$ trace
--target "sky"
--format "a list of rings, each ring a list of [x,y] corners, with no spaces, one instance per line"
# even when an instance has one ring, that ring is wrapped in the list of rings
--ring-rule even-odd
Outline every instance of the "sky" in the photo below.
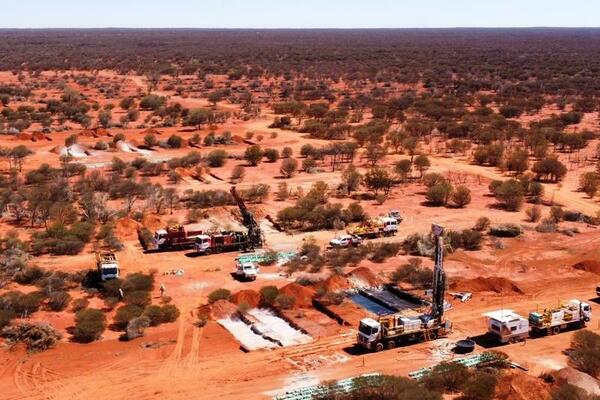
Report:
[[[0,28],[92,28],[115,27],[144,28],[420,28],[455,27],[600,27],[600,1],[594,0],[257,0],[2,0],[0,10]]]

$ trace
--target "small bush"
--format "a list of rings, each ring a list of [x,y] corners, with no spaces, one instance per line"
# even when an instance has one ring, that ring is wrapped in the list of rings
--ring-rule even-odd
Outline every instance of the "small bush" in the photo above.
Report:
[[[471,191],[465,186],[461,185],[456,187],[451,196],[451,200],[457,208],[463,208],[467,205],[471,203]]]
[[[510,223],[495,225],[490,228],[490,234],[494,236],[501,237],[516,237],[522,234],[522,230],[520,226]]]
[[[231,296],[231,292],[230,291],[226,289],[221,288],[215,290],[208,295],[208,299],[209,303],[213,303],[219,300],[230,300]]]
[[[260,297],[261,295],[260,304],[261,307],[269,307],[274,305],[275,301],[279,294],[279,289],[275,286],[265,286],[260,289]]]
[[[128,340],[132,340],[139,337],[143,336],[146,328],[150,326],[150,321],[148,317],[144,316],[140,316],[132,319],[128,323],[126,329],[126,336]]]
[[[443,362],[434,366],[430,373],[425,376],[422,381],[425,387],[430,390],[441,392],[455,393],[460,391],[470,376],[469,368],[459,363],[451,362]]]
[[[99,339],[106,328],[106,318],[104,314],[101,310],[93,309],[86,309],[79,310],[76,315],[74,339],[79,342],[84,343],[88,343]]]
[[[530,222],[536,222],[540,220],[542,213],[541,207],[537,205],[531,207],[526,210],[526,214],[528,217]]]
[[[180,316],[180,312],[178,308],[174,305],[170,304],[166,304],[161,307],[161,322],[164,323],[168,323],[176,321],[179,317]]]
[[[6,326],[2,329],[1,336],[14,343],[24,343],[29,351],[35,352],[38,351],[42,351],[55,346],[61,337],[60,333],[49,324],[42,322],[36,322],[32,323],[26,322],[22,322],[15,324]]]
[[[143,308],[147,306],[151,302],[150,293],[146,291],[136,290],[138,291],[128,292],[126,293],[123,301],[127,304],[135,305]]]
[[[477,231],[482,232],[488,229],[491,223],[488,217],[480,217],[476,222],[475,226],[472,229]]]
[[[154,276],[151,274],[144,274],[139,272],[127,275],[123,284],[123,290],[127,292],[138,291],[152,291],[154,284]]]
[[[432,281],[432,270],[422,266],[422,260],[418,258],[410,258],[407,263],[399,266],[391,275],[391,281],[396,283],[401,282],[409,283],[416,288],[426,288],[430,286]]]
[[[162,322],[162,314],[161,307],[156,305],[151,305],[147,307],[146,308],[143,315],[147,317],[149,321],[150,326],[157,326],[161,324]]]
[[[15,316],[13,312],[9,310],[1,309],[0,310],[0,329],[1,329],[10,323],[10,322],[14,317]]]
[[[463,388],[463,394],[461,397],[462,400],[490,400],[494,398],[496,383],[497,385],[497,376],[488,372],[476,370],[466,382]]]
[[[116,314],[114,318],[114,323],[116,328],[121,330],[125,330],[129,321],[140,316],[144,311],[141,307],[134,305],[125,305],[118,308]]]
[[[76,313],[77,312],[81,310],[86,309],[89,305],[89,300],[85,298],[80,298],[72,301],[71,306],[72,311]]]
[[[535,228],[536,231],[542,233],[551,233],[556,232],[557,228],[557,224],[556,224],[555,220],[549,217],[542,220]]]
[[[295,304],[296,300],[293,296],[289,296],[284,294],[279,294],[275,299],[275,304],[278,308],[285,309],[292,309]]]
[[[483,235],[479,231],[468,229],[463,230],[461,234],[464,248],[467,250],[476,250],[480,249],[483,239]]]
[[[575,333],[571,341],[571,347],[573,350],[569,355],[571,364],[577,369],[592,376],[597,377],[600,373],[600,335],[587,330],[580,330]]]
[[[61,311],[67,308],[67,307],[71,301],[72,297],[68,292],[62,291],[54,291],[49,295],[48,300],[48,308],[53,311]]]
[[[34,284],[44,277],[45,271],[41,268],[37,266],[29,266],[14,274],[13,280],[19,284],[28,285]]]

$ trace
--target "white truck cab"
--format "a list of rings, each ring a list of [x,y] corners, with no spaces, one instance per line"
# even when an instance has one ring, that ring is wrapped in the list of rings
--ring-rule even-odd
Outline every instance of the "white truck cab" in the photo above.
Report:
[[[255,264],[251,262],[237,262],[236,265],[236,269],[235,273],[238,279],[251,280],[255,280],[259,272],[259,267]]]
[[[357,236],[349,235],[343,235],[336,238],[335,238],[330,241],[330,245],[333,247],[344,247],[357,246],[361,244],[363,239]]]
[[[398,221],[396,218],[390,217],[382,217],[381,221],[383,225],[383,229],[384,235],[388,236],[390,235],[394,235],[397,233],[398,229]]]
[[[373,348],[379,340],[380,337],[381,325],[379,322],[371,318],[365,318],[360,321],[359,325],[358,340],[359,344],[369,349],[373,349]]]

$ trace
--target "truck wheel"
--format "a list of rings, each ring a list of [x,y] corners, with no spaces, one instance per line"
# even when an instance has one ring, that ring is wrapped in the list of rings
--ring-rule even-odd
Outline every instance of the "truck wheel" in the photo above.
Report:
[[[212,252],[213,251],[209,248],[205,250],[204,253],[206,255],[210,255]]]
[[[375,347],[375,352],[380,352],[384,350],[384,346],[383,343],[377,343]]]
[[[386,346],[388,350],[389,349],[392,349],[396,347],[396,343],[392,340],[391,340],[389,341],[388,341]]]
[[[557,327],[553,327],[552,330],[552,334],[555,335],[559,333],[560,333],[560,327],[556,326]]]

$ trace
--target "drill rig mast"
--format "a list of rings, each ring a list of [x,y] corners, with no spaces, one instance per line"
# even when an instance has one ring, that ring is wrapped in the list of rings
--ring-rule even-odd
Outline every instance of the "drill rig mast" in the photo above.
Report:
[[[248,229],[248,238],[250,242],[254,248],[261,248],[264,243],[263,235],[259,226],[252,214],[247,208],[243,200],[237,191],[235,186],[232,186],[230,190],[231,194],[237,203],[242,217],[242,222],[244,226]]]

